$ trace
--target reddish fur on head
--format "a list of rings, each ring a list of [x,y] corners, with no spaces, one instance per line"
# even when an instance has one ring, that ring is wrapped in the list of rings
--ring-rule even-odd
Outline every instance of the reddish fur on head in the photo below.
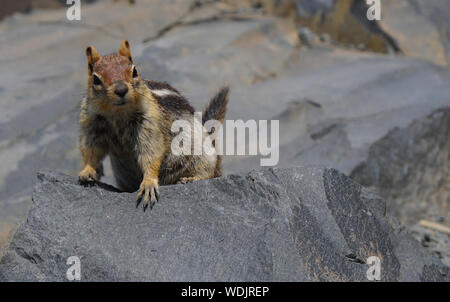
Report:
[[[103,111],[120,110],[118,107],[128,107],[123,105],[134,103],[136,97],[133,85],[139,82],[140,78],[134,65],[131,54],[129,42],[125,39],[121,44],[118,53],[104,56],[100,56],[97,50],[92,46],[88,46],[86,50],[89,77],[88,81],[89,87],[89,94],[91,98],[96,100],[99,110]],[[120,88],[125,89],[126,93],[123,95],[120,94]]]
[[[113,55],[102,56],[94,65],[93,72],[99,76],[100,76],[103,83],[106,87],[108,87],[119,81],[123,81],[131,83],[132,79],[132,71],[131,73],[132,64],[128,58],[123,56],[119,54],[111,54]]]

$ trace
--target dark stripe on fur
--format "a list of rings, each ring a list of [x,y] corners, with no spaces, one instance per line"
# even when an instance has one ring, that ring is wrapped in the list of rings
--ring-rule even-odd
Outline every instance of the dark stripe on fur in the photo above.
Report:
[[[180,95],[178,91],[167,83],[163,82],[159,82],[147,80],[145,82],[148,87],[152,90],[161,90],[166,89],[174,92],[178,95],[173,95],[159,96],[155,94],[152,96],[158,101],[159,105],[167,111],[178,114],[187,113],[194,114],[195,110],[184,97]]]
[[[158,102],[161,107],[170,112],[177,114],[187,113],[194,114],[195,110],[194,109],[184,97],[177,95],[170,95],[162,96],[154,95],[154,97]]]
[[[176,94],[180,94],[180,92],[174,88],[169,84],[165,82],[160,82],[148,80],[145,80],[146,85],[152,90],[161,90],[166,89],[178,93]]]

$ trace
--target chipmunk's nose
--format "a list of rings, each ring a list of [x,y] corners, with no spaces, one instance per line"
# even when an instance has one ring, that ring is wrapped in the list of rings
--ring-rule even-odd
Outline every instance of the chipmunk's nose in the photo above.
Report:
[[[116,84],[114,92],[117,96],[122,97],[123,97],[127,94],[128,90],[128,86],[125,83],[121,82],[117,84]]]

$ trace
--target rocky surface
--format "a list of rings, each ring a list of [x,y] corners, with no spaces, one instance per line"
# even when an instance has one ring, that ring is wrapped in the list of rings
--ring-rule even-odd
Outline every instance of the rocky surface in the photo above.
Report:
[[[312,28],[302,32],[303,38],[312,42],[307,48],[298,36],[298,25],[289,15],[289,1],[264,1],[259,7],[255,1],[209,1],[169,0],[138,1],[135,6],[106,0],[82,6],[82,21],[70,22],[65,19],[65,10],[39,10],[26,15],[15,14],[0,22],[0,99],[2,104],[0,122],[0,247],[14,227],[24,220],[31,205],[30,198],[37,170],[57,170],[74,176],[78,173],[80,160],[77,148],[77,118],[79,102],[86,89],[85,47],[93,43],[102,54],[116,51],[122,39],[129,39],[141,73],[146,78],[168,81],[185,94],[199,111],[222,84],[231,84],[232,92],[227,119],[278,119],[280,123],[280,168],[295,165],[322,165],[335,168],[378,190],[388,201],[389,209],[411,227],[422,218],[449,224],[426,209],[426,202],[431,202],[431,208],[448,216],[448,186],[432,181],[445,178],[449,170],[448,144],[442,143],[448,134],[435,127],[440,115],[436,110],[450,106],[450,70],[441,62],[437,65],[423,60],[428,58],[402,51],[398,55],[363,52],[341,47],[345,41],[325,43],[321,34],[315,39]],[[224,159],[224,174],[246,172],[259,167],[259,158],[230,156]],[[429,17],[443,1],[419,1]],[[403,152],[412,146],[411,156],[395,161],[396,150]],[[366,25],[360,23],[364,39],[378,36],[379,32],[367,31]],[[373,176],[378,166],[387,173],[382,180]],[[393,37],[395,32],[380,24],[378,28]],[[107,165],[105,182],[113,184],[109,167]],[[391,166],[404,169],[396,171],[390,169],[387,159],[396,162]],[[436,36],[423,34],[413,36],[417,40]],[[442,45],[437,42],[423,42],[425,46]],[[327,13],[333,10],[334,1],[321,1],[330,3]],[[430,17],[435,23],[446,24],[441,19]],[[421,152],[432,152],[422,161]],[[437,155],[440,165],[435,164],[432,153]],[[428,172],[421,179],[421,168]],[[310,5],[306,12],[316,12]],[[392,47],[382,38],[382,45]],[[344,3],[342,8],[355,8]],[[434,122],[427,122],[431,114]],[[403,184],[412,179],[410,186]],[[306,1],[311,5],[319,1]],[[409,138],[418,144],[410,144]],[[330,29],[330,40],[334,39]]]
[[[410,227],[415,237],[425,246],[441,258],[444,263],[450,266],[450,241],[449,234],[427,229],[418,224],[417,218],[421,217],[445,225],[450,225],[450,108],[436,111],[424,118],[411,123],[408,127],[402,129],[396,128],[370,147],[369,154],[366,160],[353,170],[351,177],[359,183],[378,191],[383,196],[392,201],[388,203],[388,213],[400,219],[405,224]]]
[[[406,128],[392,130],[384,137],[370,147],[368,158],[355,169],[351,175],[353,179],[364,186],[376,188],[383,195],[398,202],[390,204],[392,213],[408,225],[418,222],[413,218],[426,213],[441,222],[450,223],[450,108],[441,110],[437,110],[425,118],[414,122]]]
[[[450,242],[450,238],[448,233],[427,228],[418,223],[410,228],[410,232],[414,238],[415,238],[426,248],[433,254],[440,258],[444,264],[448,267],[450,267],[450,248],[449,250]],[[440,222],[448,221],[449,220],[435,219]]]
[[[409,56],[430,61],[440,65],[448,66],[450,62],[450,23],[450,6],[447,0],[408,0],[380,1],[381,7],[381,20],[369,21],[366,16],[368,8],[366,1],[354,0],[294,0],[298,19],[301,24],[308,27],[321,36],[324,41],[338,43],[354,48],[379,52],[400,52]],[[287,1],[281,1],[284,6]]]
[[[382,30],[390,35],[395,41],[401,51],[407,55],[431,61],[437,64],[450,66],[450,6],[448,1],[444,0],[401,0],[399,1],[383,1],[382,20],[378,22]]]
[[[367,281],[367,257],[376,256],[381,260],[381,281],[450,281],[450,269],[443,266],[438,259],[433,257],[401,227],[385,216],[386,202],[336,170],[317,168],[300,168],[280,169],[276,168],[188,184],[162,187],[160,201],[151,212],[144,213],[140,208],[136,209],[134,194],[116,193],[113,188],[105,185],[87,188],[78,185],[76,178],[54,173],[41,173],[33,195],[33,205],[26,222],[16,232],[0,263],[0,281],[66,281],[67,257],[78,256],[81,262],[81,281]]]

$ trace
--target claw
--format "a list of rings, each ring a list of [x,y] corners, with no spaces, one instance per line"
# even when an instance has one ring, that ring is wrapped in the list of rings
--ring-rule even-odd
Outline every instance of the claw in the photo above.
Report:
[[[144,213],[147,208],[148,206],[150,192],[151,188],[146,187],[144,190],[145,190],[145,193],[143,199],[143,207]]]
[[[155,192],[156,201],[159,201],[160,193],[159,194],[159,189],[160,188],[156,187]]]
[[[139,196],[136,200],[136,208],[138,208],[142,200]]]
[[[87,179],[85,178],[79,177],[78,182],[80,185],[85,186],[91,187],[91,186],[95,185],[95,180],[91,178]]]
[[[151,210],[157,201],[158,201],[159,197],[158,183],[157,180],[151,179],[149,180],[144,180],[141,184],[139,191],[137,195],[137,201],[136,206],[137,208],[142,200],[142,206],[144,211],[144,213],[149,206]]]
[[[143,191],[141,190],[140,189],[137,195],[136,202],[136,207],[137,209],[140,204],[142,200]]]

